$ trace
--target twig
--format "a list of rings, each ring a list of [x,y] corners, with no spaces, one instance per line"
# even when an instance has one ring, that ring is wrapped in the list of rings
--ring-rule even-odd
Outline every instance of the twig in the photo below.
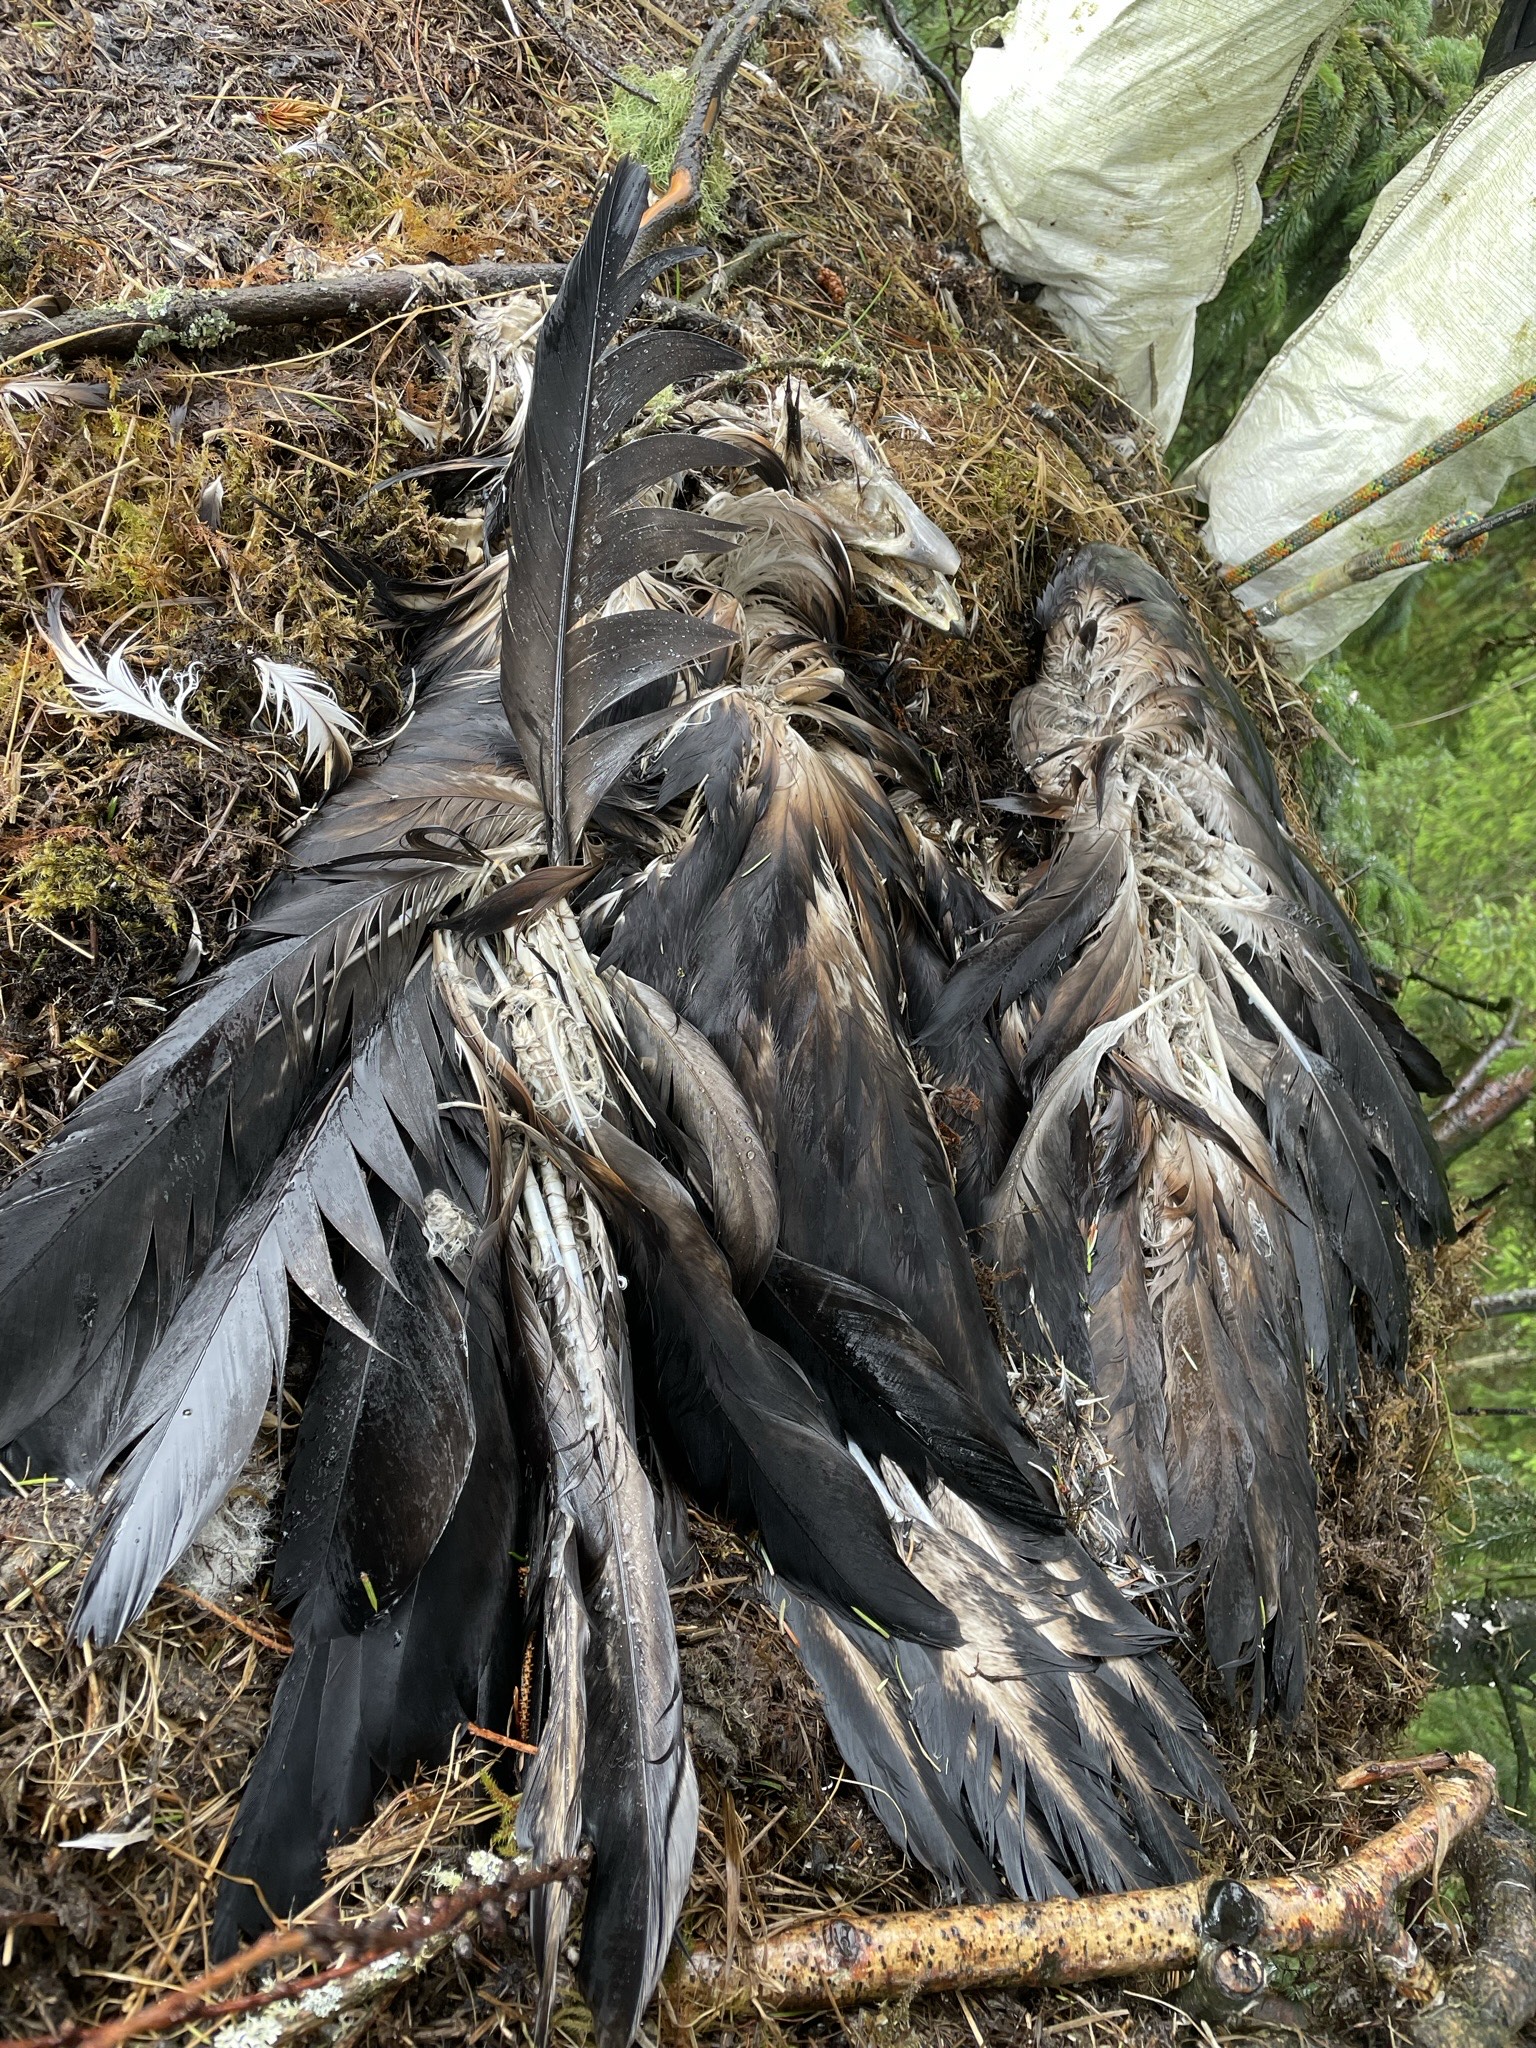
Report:
[[[912,34],[898,13],[894,0],[879,0],[881,11],[894,39],[920,72],[939,88],[957,120],[961,111],[961,99],[952,79],[928,54]]]
[[[1245,561],[1220,570],[1220,580],[1231,589],[1247,582],[1320,538],[1536,402],[1536,377],[1523,383],[1502,398],[1472,414],[1355,491]]]
[[[835,1917],[784,1931],[744,1950],[734,1966],[717,1954],[695,1954],[674,1979],[673,2000],[697,2012],[840,2010],[873,2000],[943,1991],[1083,1982],[1193,1966],[1211,1940],[1273,1955],[1376,1946],[1408,1965],[1415,1955],[1397,1914],[1396,1897],[1405,1885],[1438,1870],[1451,1844],[1486,1817],[1497,1791],[1495,1771],[1481,1756],[1463,1755],[1406,1816],[1356,1854],[1316,1878],[1282,1877],[1249,1884],[1205,1879],[1164,1889],[1104,1897],[940,1909],[859,1920]]]
[[[1142,548],[1157,569],[1172,583],[1177,584],[1178,580],[1163,551],[1157,535],[1129,506],[1120,504],[1118,495],[1119,481],[1112,470],[1099,463],[1091,449],[1055,408],[1033,402],[1024,408],[1027,415],[1044,425],[1072,451],[1088,472],[1092,481],[1105,493],[1130,526]]]
[[[559,285],[565,265],[482,262],[455,268],[403,266],[350,276],[181,294],[162,305],[96,309],[25,323],[0,336],[0,367],[17,367],[24,359],[55,355],[65,360],[90,353],[112,356],[131,355],[148,336],[193,348],[221,347],[236,330],[318,325],[330,321],[367,322],[442,302],[491,296],[536,285]],[[740,330],[704,308],[650,292],[641,306],[664,322],[701,328],[735,340]]]
[[[484,262],[453,269],[403,266],[345,276],[179,294],[162,304],[93,309],[25,323],[7,332],[0,341],[6,364],[50,353],[66,359],[90,352],[117,355],[131,354],[151,331],[185,345],[211,346],[211,337],[227,337],[234,329],[317,324],[337,319],[366,321],[453,294],[484,296],[560,281],[563,265]]]
[[[705,34],[693,61],[694,96],[676,146],[670,179],[664,192],[649,207],[644,217],[648,243],[653,241],[661,229],[681,221],[697,208],[710,149],[729,88],[752,40],[772,19],[780,0],[738,0],[730,12],[716,20]]]
[[[523,0],[557,40],[580,61],[616,88],[653,106],[660,105],[654,95],[626,79],[587,50],[564,26],[548,13],[538,0]]]
[[[1520,1020],[1520,1004],[1512,1001],[1507,1007],[1500,1030],[1456,1081],[1436,1112],[1437,1120],[1455,1112],[1480,1086],[1499,1057],[1517,1046],[1516,1034]]]
[[[284,1656],[289,1656],[294,1652],[291,1637],[266,1631],[189,1587],[172,1581],[166,1589],[211,1614],[257,1643]]]
[[[480,1739],[527,1756],[538,1755],[538,1745],[507,1736],[469,1720],[465,1725],[470,1734]]]
[[[163,2034],[194,2023],[251,2011],[346,1978],[391,1955],[416,1952],[427,1943],[478,1915],[494,1920],[529,1892],[576,1875],[582,1865],[579,1857],[532,1871],[509,1869],[494,1881],[439,1894],[398,1917],[390,1912],[362,1922],[319,1920],[273,1931],[193,1981],[127,2016],[95,2026],[69,2025],[56,2035],[0,2041],[0,2048],[119,2048],[120,2043]],[[283,1979],[254,1992],[220,2000],[217,1993],[265,1964],[298,1955],[328,1965],[319,1975]]]
[[[1468,1006],[1478,1008],[1493,1014],[1502,1015],[1508,1011],[1513,999],[1507,996],[1491,998],[1474,994],[1438,980],[1417,970],[1409,970],[1403,979],[1417,982]]]
[[[1445,108],[1447,96],[1439,83],[1420,68],[1394,40],[1386,29],[1378,24],[1366,24],[1357,31],[1361,43],[1379,50],[1386,59],[1395,66],[1420,94],[1436,106]]]
[[[767,255],[799,240],[798,231],[773,231],[756,236],[736,255],[723,263],[685,303],[692,305],[717,302]]]
[[[1440,1750],[1409,1757],[1369,1762],[1338,1776],[1335,1781],[1336,1789],[1343,1791],[1367,1788],[1405,1776],[1435,1774],[1456,1768],[1457,1759],[1450,1751]]]

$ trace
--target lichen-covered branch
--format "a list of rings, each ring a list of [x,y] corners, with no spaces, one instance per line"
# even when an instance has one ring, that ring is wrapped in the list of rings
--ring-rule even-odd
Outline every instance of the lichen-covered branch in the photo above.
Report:
[[[341,276],[196,292],[162,292],[135,306],[99,308],[31,319],[0,330],[0,364],[16,367],[45,355],[68,359],[87,354],[126,356],[148,340],[201,348],[218,347],[240,329],[317,325],[332,320],[365,322],[456,297],[474,298],[560,281],[563,265],[483,262],[457,268],[402,266]]]
[[[120,2019],[89,2027],[72,2025],[55,2035],[0,2041],[0,2048],[119,2048],[128,2042],[158,2036],[199,2023],[245,2015],[279,2003],[305,1998],[382,1968],[390,1958],[418,1958],[474,1920],[493,1925],[519,1910],[528,1892],[575,1875],[580,1862],[570,1861],[539,1870],[523,1870],[494,1859],[496,1871],[485,1883],[460,1885],[402,1913],[384,1913],[366,1921],[315,1920],[273,1931],[200,1977]],[[230,1987],[260,1967],[292,1957],[322,1964],[317,1975],[279,1980],[247,1993],[230,1993]]]
[[[1413,1953],[1398,1916],[1396,1899],[1405,1885],[1438,1869],[1453,1844],[1487,1816],[1497,1787],[1494,1769],[1480,1757],[1465,1754],[1446,1775],[1435,1778],[1410,1813],[1356,1854],[1316,1877],[1283,1877],[1250,1883],[1205,1879],[1157,1890],[1090,1898],[953,1907],[859,1920],[836,1916],[783,1931],[728,1960],[716,1954],[696,1954],[674,1980],[673,2000],[693,2018],[734,2010],[791,2011],[832,2008],[939,1991],[1068,1984],[1192,1967],[1211,1941],[1273,1955],[1374,1946],[1408,1963]]]
[[[668,185],[644,216],[651,241],[663,230],[689,216],[697,207],[705,166],[729,88],[752,40],[767,27],[781,0],[737,0],[737,5],[714,22],[704,36],[692,65],[694,96],[675,149],[672,172]]]
[[[88,355],[122,358],[143,347],[220,348],[242,331],[288,327],[309,328],[337,321],[360,327],[421,308],[462,303],[543,284],[559,285],[563,263],[516,264],[486,261],[456,267],[403,265],[354,275],[207,291],[157,294],[141,305],[92,309],[0,327],[0,371],[19,371],[45,358],[73,359]],[[734,340],[736,327],[705,309],[656,294],[646,294],[641,309],[666,323],[698,327]]]

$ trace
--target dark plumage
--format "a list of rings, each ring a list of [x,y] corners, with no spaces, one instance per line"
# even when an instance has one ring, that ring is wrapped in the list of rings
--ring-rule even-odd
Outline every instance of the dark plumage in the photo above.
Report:
[[[1438,1069],[1380,997],[1356,932],[1289,835],[1272,765],[1232,686],[1217,673],[1170,587],[1134,555],[1093,546],[1057,574],[1040,605],[1046,641],[1038,678],[1013,701],[1013,745],[1032,783],[1031,810],[1058,821],[1058,846],[1044,873],[960,964],[923,1025],[923,1043],[942,1070],[962,1032],[1010,1019],[999,1037],[1028,1111],[983,1217],[1010,1328],[1033,1355],[1062,1358],[1101,1398],[1125,1538],[1165,1572],[1193,1563],[1212,1657],[1228,1676],[1252,1667],[1255,1703],[1267,1693],[1288,1713],[1300,1706],[1317,1597],[1315,1492],[1308,1450],[1308,1362],[1341,1407],[1359,1385],[1357,1316],[1367,1315],[1377,1356],[1395,1369],[1406,1354],[1409,1289],[1397,1229],[1427,1248],[1451,1225],[1444,1175],[1412,1083],[1436,1084]]]
[[[331,1318],[290,1471],[274,1593],[292,1612],[295,1645],[231,1843],[215,1938],[222,1949],[318,1890],[329,1845],[363,1818],[382,1779],[442,1758],[460,1721],[501,1719],[526,1644],[540,1741],[518,1812],[520,1844],[538,1860],[591,1847],[579,1974],[602,2048],[628,2048],[658,1979],[688,1884],[698,1814],[658,1515],[639,1442],[694,1494],[752,1531],[847,1755],[897,1836],[956,1892],[1133,1884],[1189,1869],[1183,1803],[1223,1804],[1193,1708],[1158,1655],[1163,1640],[1062,1529],[1045,1459],[1016,1414],[949,1168],[905,1034],[915,1018],[990,1108],[965,1174],[972,1209],[1006,1153],[1022,1098],[1057,1088],[1073,1021],[1049,1021],[1051,1076],[1010,1069],[986,1022],[1021,974],[1065,989],[1085,948],[1127,912],[1125,847],[1055,877],[1028,932],[966,879],[922,821],[923,760],[847,675],[838,652],[856,589],[954,626],[953,553],[867,442],[819,400],[786,391],[763,420],[704,404],[676,433],[623,436],[648,399],[740,358],[687,332],[616,337],[663,258],[633,260],[648,182],[622,165],[536,334],[523,437],[496,452],[495,514],[511,549],[444,591],[384,589],[410,627],[415,709],[387,760],[366,764],[301,833],[237,953],[156,1046],[105,1086],[0,1199],[0,1296],[14,1339],[0,1430],[12,1453],[109,1487],[104,1533],[74,1625],[102,1641],[133,1621],[243,1465],[285,1365],[290,1279]],[[1071,1102],[1025,1155],[1125,1200],[1154,1088],[1119,1041],[1103,1050],[1129,1107],[1099,1148]],[[1283,1170],[1303,1178],[1322,1157],[1306,1060],[1272,1071]],[[573,1897],[563,1884],[531,1903],[545,2035]],[[1382,1106],[1361,1142],[1393,1150],[1401,1121],[1360,1039],[1330,1026],[1357,1090]],[[1048,1244],[1037,1287],[1066,1316],[1083,1256]],[[1338,1259],[1353,1276],[1370,1218],[1340,1226]],[[991,947],[945,985],[957,946],[992,928]]]

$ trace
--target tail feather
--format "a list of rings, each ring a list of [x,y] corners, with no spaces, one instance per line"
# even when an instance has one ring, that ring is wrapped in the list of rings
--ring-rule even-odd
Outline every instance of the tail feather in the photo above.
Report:
[[[778,1254],[752,1310],[758,1321],[809,1375],[848,1435],[874,1454],[890,1455],[919,1482],[939,1476],[969,1496],[1009,1517],[1040,1527],[1058,1527],[1059,1517],[1038,1450],[1020,1424],[1000,1431],[989,1414],[948,1378],[929,1341],[895,1308],[876,1294],[822,1268]]]
[[[554,1165],[529,1170],[522,1189],[531,1249],[512,1239],[509,1275],[529,1368],[530,1390],[545,1433],[550,1493],[575,1527],[587,1632],[579,1683],[585,1702],[578,1708],[574,1662],[545,1667],[563,1691],[547,1705],[565,1761],[584,1713],[585,1741],[581,1769],[581,1829],[592,1846],[578,1974],[603,2048],[628,2048],[659,1980],[692,1868],[699,1794],[683,1730],[681,1681],[666,1578],[657,1546],[653,1495],[624,1423],[621,1372],[593,1306],[577,1294],[563,1245],[563,1181]],[[568,1832],[570,1815],[551,1793],[535,1810],[535,1821]],[[557,1650],[573,1649],[580,1625],[566,1603]],[[568,1908],[558,1898],[541,1909],[545,1937]]]
[[[582,1588],[575,1525],[568,1514],[556,1510],[544,1535],[530,1585],[530,1602],[538,1618],[544,1701],[538,1716],[538,1752],[523,1777],[517,1820],[518,1843],[537,1868],[575,1857],[581,1847],[583,1828],[582,1788],[588,1728],[585,1670],[590,1634]],[[570,1919],[573,1893],[568,1885],[543,1886],[530,1900],[530,1929],[540,1988],[533,2035],[540,2048],[547,2039],[558,1983],[559,1964]]]
[[[757,1529],[778,1573],[849,1615],[861,1612],[917,1640],[948,1641],[954,1632],[948,1615],[913,1578],[899,1559],[876,1495],[835,1433],[811,1386],[793,1359],[755,1331],[731,1290],[729,1271],[680,1184],[622,1135],[605,1126],[598,1135],[605,1159],[624,1179],[636,1208],[619,1218],[648,1327],[647,1415],[651,1429],[700,1499],[721,1505]]]

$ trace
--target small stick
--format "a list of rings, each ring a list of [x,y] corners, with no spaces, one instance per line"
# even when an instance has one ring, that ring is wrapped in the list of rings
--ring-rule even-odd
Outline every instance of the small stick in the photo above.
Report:
[[[71,2024],[54,2035],[0,2041],[0,2048],[121,2048],[119,2044],[172,2031],[198,2021],[249,2011],[350,1976],[391,1954],[414,1951],[479,1913],[503,1913],[511,1902],[548,1883],[563,1881],[578,1873],[583,1860],[577,1857],[534,1871],[511,1869],[495,1881],[439,1894],[400,1916],[388,1912],[362,1922],[322,1921],[276,1929],[184,1986],[127,2016],[92,2027]],[[259,1966],[291,1956],[306,1956],[333,1965],[318,1976],[285,1978],[246,1995],[219,2000],[215,1995]]]
[[[938,87],[958,120],[961,110],[960,95],[950,77],[928,54],[912,34],[898,12],[894,0],[879,0],[881,11],[894,39],[920,72]]]
[[[410,264],[359,275],[181,294],[160,307],[105,308],[28,321],[0,333],[0,369],[15,369],[28,359],[52,356],[68,359],[91,353],[118,357],[131,355],[150,333],[187,346],[220,346],[234,330],[316,325],[337,320],[366,324],[446,299],[488,297],[537,285],[559,285],[565,265],[481,262],[435,272]],[[740,329],[703,308],[648,292],[641,306],[666,322],[698,328],[737,341]]]
[[[317,324],[334,319],[367,320],[409,310],[450,290],[478,297],[559,282],[564,265],[483,262],[444,272],[409,265],[348,276],[179,294],[157,307],[100,308],[27,321],[0,334],[0,360],[13,365],[25,358],[54,354],[66,359],[90,352],[114,355],[131,354],[149,332],[163,330],[171,340],[182,342],[213,331],[226,336],[232,329]]]
[[[1447,102],[1444,90],[1435,79],[1421,69],[1396,43],[1385,28],[1375,24],[1366,24],[1358,30],[1359,39],[1365,46],[1377,48],[1388,61],[1393,64],[1419,93],[1438,107],[1444,108]]]
[[[1342,1791],[1366,1788],[1407,1775],[1439,1773],[1456,1767],[1457,1759],[1451,1752],[1441,1750],[1411,1757],[1368,1763],[1342,1774],[1335,1779],[1336,1788]]]
[[[1360,512],[1411,481],[1536,402],[1536,377],[1521,384],[1506,396],[1472,414],[1351,494],[1245,561],[1222,569],[1219,578],[1229,589],[1244,584],[1346,522]]]
[[[1091,479],[1108,497],[1127,522],[1153,565],[1172,583],[1178,580],[1153,530],[1127,505],[1122,505],[1117,496],[1118,482],[1113,472],[1098,462],[1092,450],[1053,407],[1033,402],[1025,407],[1026,415],[1044,425],[1072,451],[1083,464]]]
[[[1493,1319],[1509,1316],[1536,1313],[1536,1288],[1521,1288],[1477,1297],[1472,1304],[1471,1312],[1477,1319]]]
[[[746,1949],[734,1965],[716,1953],[695,1954],[673,1981],[673,2000],[700,2012],[838,2010],[869,2001],[946,1991],[1068,1984],[1194,1967],[1208,1941],[1235,1942],[1263,1953],[1299,1953],[1375,1946],[1403,1959],[1409,1947],[1397,1914],[1396,1896],[1406,1884],[1437,1871],[1451,1845],[1488,1815],[1496,1793],[1496,1772],[1481,1756],[1456,1757],[1453,1771],[1433,1779],[1425,1797],[1395,1825],[1351,1857],[1316,1877],[1281,1877],[1252,1883],[1205,1879],[1163,1889],[1081,1899],[950,1907],[857,1920],[837,1916],[786,1930]]]
[[[678,140],[668,186],[642,216],[648,245],[663,228],[691,214],[698,205],[706,161],[729,88],[753,38],[767,26],[778,8],[779,0],[737,0],[736,7],[713,23],[702,40],[693,62],[694,98]]]
[[[470,1721],[465,1724],[470,1734],[480,1739],[524,1755],[533,1756],[538,1755],[538,1745],[502,1734]]]
[[[525,0],[533,12],[556,39],[579,60],[616,88],[652,106],[659,104],[655,96],[627,80],[583,47],[565,27],[546,12],[539,0]]]
[[[172,1581],[166,1589],[211,1614],[257,1643],[284,1656],[292,1655],[294,1647],[290,1636],[264,1630],[189,1587]]]

